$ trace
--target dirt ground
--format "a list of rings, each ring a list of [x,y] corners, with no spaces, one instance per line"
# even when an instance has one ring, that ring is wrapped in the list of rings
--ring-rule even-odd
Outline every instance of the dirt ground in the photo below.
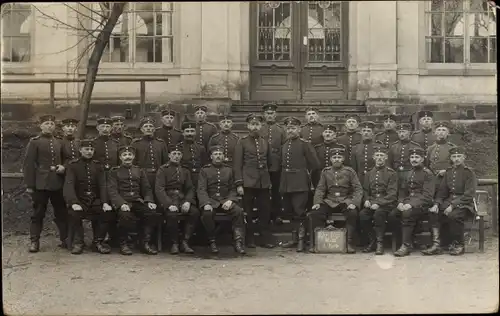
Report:
[[[210,257],[200,247],[196,256],[172,256],[164,252],[155,257],[137,253],[127,258],[118,254],[103,255],[87,252],[77,257],[57,247],[56,237],[50,234],[42,238],[42,251],[34,255],[27,252],[28,236],[3,235],[3,305],[5,314],[57,315],[164,314],[232,314],[385,313],[472,313],[493,312],[498,309],[499,292],[498,238],[490,238],[486,246],[486,252],[482,254],[471,248],[463,257],[446,256],[424,257],[417,253],[405,258],[395,258],[389,253],[383,256],[359,253],[354,255],[332,254],[299,254],[292,250],[275,249],[269,250],[262,249],[252,250],[244,257],[235,256],[231,248],[223,248],[219,258]]]

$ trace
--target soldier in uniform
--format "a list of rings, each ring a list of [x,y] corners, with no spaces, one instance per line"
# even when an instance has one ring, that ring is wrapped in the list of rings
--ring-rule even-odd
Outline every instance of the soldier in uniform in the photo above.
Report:
[[[133,164],[135,156],[135,148],[130,146],[122,146],[119,150],[119,154],[121,165],[113,168],[109,171],[108,178],[108,195],[114,209],[118,210],[118,226],[120,241],[120,252],[124,255],[131,255],[132,253],[127,243],[129,230],[137,227],[137,221],[141,221],[142,233],[142,250],[147,254],[153,255],[158,254],[156,250],[152,248],[150,244],[153,227],[159,223],[162,215],[158,210],[153,197],[153,193],[149,184],[145,171]]]
[[[414,132],[412,136],[411,135],[411,140],[417,143],[425,150],[431,145],[435,142],[436,138],[435,134],[434,134],[432,129],[433,125],[433,113],[429,111],[418,111],[419,125],[420,129]]]
[[[399,140],[398,134],[396,131],[396,116],[392,114],[389,114],[384,116],[383,127],[384,125],[384,131],[376,134],[375,140],[382,142],[385,146],[386,148],[390,148],[391,145]]]
[[[321,143],[323,141],[322,134],[324,130],[324,126],[319,121],[319,112],[316,108],[310,107],[306,109],[305,118],[307,123],[303,125],[301,129],[300,136],[304,139],[308,141],[314,146]]]
[[[111,136],[112,126],[112,122],[110,118],[102,117],[97,119],[97,129],[99,134],[98,137],[94,139],[94,144],[95,148],[94,159],[99,161],[103,166],[105,171],[109,171],[113,166],[118,166],[119,162],[118,155],[119,142]]]
[[[166,109],[161,111],[162,119],[162,126],[156,129],[156,136],[162,139],[166,144],[168,149],[169,148],[176,145],[182,141],[182,132],[174,127],[174,123],[176,116],[176,112],[170,109]]]
[[[422,148],[418,147],[410,149],[410,161],[412,168],[408,177],[407,183],[401,191],[398,197],[398,203],[397,208],[392,211],[389,216],[389,221],[393,227],[397,227],[400,223],[402,227],[402,246],[393,254],[399,258],[410,254],[413,248],[412,235],[416,224],[423,213],[427,211],[430,206],[432,206],[435,186],[434,181],[434,175],[429,169],[424,166],[425,152]]]
[[[33,207],[34,211],[31,217],[30,234],[30,241],[29,252],[38,252],[40,247],[39,241],[48,202],[50,201],[53,207],[54,211],[55,222],[59,231],[59,237],[61,242],[60,247],[67,248],[67,211],[63,194],[63,189],[65,168],[63,165],[63,146],[61,140],[57,138],[53,135],[56,125],[54,115],[44,115],[39,118],[41,134],[30,139],[23,165],[24,180],[27,187],[26,192],[31,194],[33,202]]]
[[[67,118],[62,120],[62,126],[63,136],[62,140],[63,150],[63,161],[65,165],[70,161],[78,158],[79,150],[79,142],[74,135],[77,129],[77,125],[79,121],[76,119],[71,118]]]
[[[375,162],[375,166],[365,175],[363,187],[364,191],[364,199],[363,208],[360,212],[359,216],[361,229],[370,242],[363,252],[371,252],[376,250],[376,255],[382,255],[384,252],[383,242],[386,226],[386,222],[388,215],[396,206],[398,191],[398,176],[396,171],[386,165],[388,156],[386,146],[382,144],[373,147],[373,158]],[[376,233],[373,237],[373,229]],[[374,224],[372,230],[372,221]]]
[[[360,124],[362,138],[361,142],[353,146],[351,153],[351,167],[357,172],[358,178],[363,185],[364,181],[364,176],[373,168],[375,164],[373,154],[373,150],[374,146],[383,144],[379,142],[374,140],[374,133],[375,123],[371,121],[367,121]]]
[[[184,121],[182,125],[183,141],[178,144],[182,149],[182,156],[181,165],[185,168],[189,170],[192,178],[193,185],[197,188],[197,182],[199,173],[202,167],[209,161],[207,153],[205,147],[199,144],[195,141],[196,131],[196,124],[188,121]]]
[[[363,195],[363,189],[355,172],[352,168],[342,165],[345,158],[345,148],[339,147],[331,148],[331,166],[324,168],[321,174],[314,196],[314,200],[312,210],[308,215],[309,227],[310,233],[313,234],[315,228],[325,224],[327,217],[333,213],[342,213],[346,214],[347,220],[346,224],[347,232],[347,253],[355,253],[354,242],[354,237],[356,230],[358,213]],[[309,251],[314,252],[314,245],[311,243]]]
[[[271,191],[272,207],[270,216],[272,221],[278,224],[281,223],[280,215],[282,211],[282,197],[279,188],[280,188],[281,166],[281,150],[286,138],[286,133],[282,126],[276,123],[276,115],[277,105],[273,103],[268,103],[263,105],[262,109],[265,122],[262,127],[261,132],[262,136],[266,139],[270,147],[271,153],[271,159],[269,168],[269,172],[271,183]]]
[[[224,150],[225,164],[233,167],[233,160],[235,147],[237,142],[239,138],[236,134],[232,132],[233,121],[230,115],[224,115],[220,120],[219,124],[220,132],[216,133],[210,138],[208,148],[215,146],[221,146]]]
[[[194,114],[196,122],[196,139],[195,137],[196,142],[203,146],[208,151],[208,143],[210,139],[213,135],[217,133],[217,127],[211,123],[206,121],[207,113],[207,107],[203,105],[197,105],[195,108],[195,114]]]
[[[258,214],[259,232],[262,239],[260,243],[262,247],[269,248],[273,248],[272,237],[269,226],[270,212],[270,196],[269,191],[271,183],[268,169],[271,161],[271,152],[269,144],[261,135],[260,131],[262,127],[263,118],[254,114],[249,114],[246,119],[249,134],[240,139],[236,145],[234,157],[234,168],[235,182],[238,194],[243,196],[243,207],[247,215],[247,246],[251,248],[255,248],[254,235],[255,229],[255,225],[253,221],[253,213],[254,201],[258,206]]]
[[[169,161],[160,167],[156,176],[155,193],[167,220],[167,228],[172,243],[170,251],[171,254],[179,254],[179,215],[187,215],[184,227],[184,235],[181,244],[181,251],[191,254],[195,252],[189,245],[189,241],[195,229],[200,213],[196,207],[195,190],[191,179],[191,175],[188,169],[182,167],[180,163],[182,158],[182,149],[174,144],[169,151]]]
[[[82,219],[90,219],[92,223],[93,237],[92,247],[102,254],[106,254],[110,253],[110,248],[104,241],[110,221],[115,220],[114,212],[112,212],[112,207],[108,204],[106,178],[101,164],[97,161],[93,160],[94,148],[92,139],[81,140],[80,154],[80,158],[70,161],[66,170],[65,182],[63,191],[65,200],[68,206],[69,224],[69,241],[72,245],[71,254],[82,254],[84,245],[84,232],[82,224]]]
[[[312,180],[310,174],[319,168],[320,164],[313,146],[307,141],[300,137],[300,120],[294,117],[288,117],[285,121],[287,136],[287,140],[282,149],[282,158],[281,163],[282,169],[280,187],[280,191],[283,195],[283,200],[286,210],[290,210],[294,213],[295,217],[297,232],[297,240],[293,240],[282,245],[283,247],[288,248],[297,246],[297,251],[304,251],[304,240],[306,232],[304,224],[306,217],[307,204],[312,184]]]
[[[119,145],[119,146],[123,146],[130,145],[133,139],[132,136],[131,136],[124,131],[125,125],[124,126],[125,117],[121,116],[113,116],[112,118],[111,116],[112,126],[112,130],[111,137],[117,141],[118,141]]]
[[[359,124],[360,119],[358,115],[354,114],[347,114],[345,118],[345,126],[346,132],[341,135],[337,138],[337,142],[345,146],[346,148],[346,158],[344,162],[344,166],[352,166],[351,162],[350,162],[352,147],[360,142],[361,142],[362,138],[361,134],[357,131]]]
[[[333,125],[326,125],[324,130],[322,134],[323,138],[323,142],[314,146],[320,164],[320,168],[312,174],[313,183],[313,187],[316,187],[319,180],[320,176],[322,170],[330,165],[330,157],[332,148],[340,147],[344,148],[346,147],[337,143],[337,128]]]
[[[219,212],[226,213],[231,216],[235,251],[240,254],[245,254],[243,242],[244,235],[243,234],[244,224],[243,211],[241,207],[237,205],[238,196],[237,195],[234,176],[232,168],[223,163],[224,159],[223,149],[219,146],[215,146],[210,149],[212,162],[204,166],[200,172],[197,190],[199,205],[202,213],[201,218],[202,223],[207,233],[210,245],[211,253],[219,253],[216,243],[214,215]]]
[[[462,255],[464,252],[464,223],[468,215],[475,213],[474,202],[474,198],[477,186],[477,182],[475,172],[464,164],[466,156],[464,148],[460,147],[454,147],[450,149],[450,158],[452,162],[452,166],[447,169],[440,184],[432,211],[435,214],[442,214],[441,218],[444,222],[448,222],[450,226],[450,234],[452,238],[452,242],[449,251],[449,255]]]

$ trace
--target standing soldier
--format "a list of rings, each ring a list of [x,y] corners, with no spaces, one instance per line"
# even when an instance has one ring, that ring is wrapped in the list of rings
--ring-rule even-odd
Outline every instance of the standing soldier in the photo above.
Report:
[[[80,154],[80,158],[71,161],[66,170],[65,182],[63,191],[65,200],[69,208],[69,243],[72,244],[71,254],[82,254],[84,245],[84,230],[82,224],[82,218],[90,219],[92,223],[93,237],[92,248],[102,254],[106,254],[110,253],[110,247],[103,241],[108,231],[108,223],[114,219],[114,214],[112,211],[112,207],[108,204],[106,180],[105,174],[100,163],[93,159],[94,149],[93,140],[81,140]]]
[[[122,116],[113,116],[112,118],[111,116],[112,126],[112,130],[111,137],[117,141],[118,141],[119,145],[119,146],[123,146],[130,145],[133,139],[132,136],[131,136],[124,131],[125,127],[124,120],[126,119]]]
[[[351,164],[352,168],[357,172],[358,178],[363,185],[364,182],[364,176],[372,169],[375,164],[373,154],[373,149],[375,145],[379,145],[383,144],[374,140],[374,131],[375,123],[371,121],[367,121],[360,124],[361,129],[362,141],[359,143],[353,146],[351,153]]]
[[[194,253],[194,250],[189,246],[189,242],[201,213],[196,207],[195,193],[195,189],[192,183],[191,176],[189,170],[181,166],[182,152],[181,148],[174,145],[170,148],[169,157],[170,161],[161,166],[156,175],[156,181],[155,188],[156,196],[162,208],[167,220],[167,229],[172,242],[170,254],[179,254],[179,215],[188,215],[184,227],[184,237],[181,243],[181,250],[185,253]]]
[[[419,144],[419,146],[425,150],[434,143],[436,139],[432,129],[433,123],[433,113],[429,111],[418,111],[419,125],[420,129],[413,133],[411,140]]]
[[[264,122],[261,132],[262,135],[269,145],[271,153],[271,159],[269,167],[269,172],[271,183],[271,197],[272,201],[271,218],[272,222],[281,223],[280,215],[282,211],[282,197],[280,193],[281,162],[281,150],[286,138],[286,132],[280,125],[276,123],[277,105],[273,103],[269,103],[262,106],[265,123]]]
[[[384,131],[376,134],[376,140],[382,142],[385,146],[386,148],[390,148],[391,145],[399,140],[398,134],[396,131],[396,116],[392,114],[389,114],[384,116],[383,127],[384,125]]]
[[[373,148],[373,158],[375,162],[375,166],[365,175],[363,187],[364,189],[364,199],[363,208],[360,212],[359,216],[361,229],[370,242],[363,252],[371,252],[376,250],[376,255],[382,255],[384,252],[383,242],[386,226],[386,222],[388,215],[396,206],[398,191],[398,177],[396,171],[386,165],[386,162],[388,157],[386,145],[378,145]],[[373,229],[376,233],[373,237]]]
[[[354,237],[356,230],[358,213],[363,195],[363,190],[355,171],[349,167],[343,166],[343,162],[345,158],[345,149],[340,147],[331,148],[331,166],[324,168],[321,174],[314,196],[312,211],[308,214],[310,234],[314,234],[314,229],[324,223],[332,213],[342,213],[346,214],[347,220],[346,224],[347,232],[347,253],[355,253],[354,242]],[[314,252],[314,243],[310,243],[310,252]]]
[[[360,133],[357,131],[359,124],[360,119],[358,115],[354,114],[347,114],[345,118],[345,126],[346,132],[339,136],[337,140],[338,143],[344,145],[346,148],[346,157],[344,163],[345,166],[352,166],[350,159],[351,155],[352,147],[360,142],[362,138]]]
[[[71,161],[78,158],[79,150],[79,142],[74,135],[77,129],[77,125],[79,121],[76,119],[71,118],[67,118],[62,120],[62,126],[63,136],[62,140],[63,152],[63,161],[65,165]]]
[[[112,128],[112,122],[110,118],[102,117],[97,120],[97,129],[99,134],[98,137],[94,139],[94,144],[95,148],[94,159],[98,160],[103,166],[105,171],[109,171],[113,167],[118,166],[119,162],[118,155],[119,142],[110,136]]]
[[[323,131],[324,127],[319,121],[319,112],[316,108],[310,107],[306,109],[305,117],[307,124],[303,125],[301,129],[300,136],[304,139],[308,141],[314,146],[321,143],[323,141],[322,136]]]
[[[227,213],[232,217],[232,225],[235,251],[241,254],[245,254],[243,242],[243,231],[244,227],[243,211],[241,207],[236,204],[238,199],[234,179],[233,169],[223,163],[224,159],[223,149],[219,146],[215,146],[211,148],[211,163],[203,167],[200,173],[197,190],[199,205],[202,211],[201,221],[206,229],[212,253],[219,253],[216,243],[214,215],[218,212]]]
[[[238,194],[243,196],[243,207],[247,215],[247,225],[248,247],[255,248],[254,236],[255,228],[252,216],[255,200],[258,205],[258,221],[262,247],[269,248],[273,248],[272,237],[269,226],[270,208],[270,197],[269,190],[271,183],[268,168],[270,164],[271,154],[269,144],[260,134],[263,118],[250,113],[246,119],[249,134],[240,139],[236,145],[234,160],[234,166],[235,182]]]
[[[320,168],[312,174],[313,183],[313,187],[316,187],[320,177],[321,171],[332,163],[330,161],[331,149],[340,147],[345,148],[344,146],[337,143],[337,128],[333,125],[327,125],[324,130],[322,134],[323,142],[314,146],[320,164]]]
[[[149,184],[145,171],[133,164],[135,156],[135,149],[130,146],[124,146],[119,149],[119,154],[121,165],[111,169],[108,175],[108,195],[113,207],[118,210],[118,225],[120,241],[120,252],[124,255],[130,255],[133,253],[127,245],[129,230],[137,227],[136,223],[138,220],[142,222],[142,250],[146,253],[152,255],[158,254],[156,250],[150,246],[152,228],[160,222],[161,214],[156,209],[156,205],[154,202],[153,193]]]
[[[312,181],[310,174],[319,168],[320,164],[313,146],[307,141],[300,137],[300,120],[294,117],[290,117],[285,120],[287,139],[282,149],[282,161],[281,159],[282,170],[280,186],[280,191],[283,195],[283,200],[286,210],[291,210],[295,216],[298,240],[294,240],[283,244],[283,247],[288,248],[297,246],[297,251],[304,251],[304,240],[306,232],[304,224],[309,194],[311,190]]]
[[[195,108],[196,132],[196,142],[203,146],[207,150],[208,143],[210,139],[213,135],[217,133],[217,127],[211,123],[206,121],[207,113],[207,107],[203,105],[197,105]]]
[[[53,136],[55,128],[55,117],[52,115],[44,115],[39,118],[41,134],[30,139],[23,165],[24,180],[27,188],[26,192],[31,194],[33,202],[33,207],[34,211],[31,217],[30,234],[30,252],[38,252],[40,247],[39,240],[49,199],[54,209],[54,221],[59,231],[59,237],[61,242],[60,247],[67,248],[67,211],[63,194],[63,189],[65,168],[63,165],[63,149],[61,140]]]
[[[156,129],[156,136],[162,139],[166,144],[167,148],[169,148],[176,145],[182,141],[182,132],[174,127],[174,123],[176,116],[176,112],[170,109],[166,109],[161,111],[162,119],[162,126]]]
[[[464,223],[467,216],[475,213],[474,202],[474,198],[477,186],[476,176],[473,170],[463,164],[466,157],[464,148],[460,147],[455,147],[450,149],[450,158],[452,162],[452,167],[448,168],[441,181],[434,206],[431,210],[436,218],[438,214],[442,214],[442,219],[450,224],[450,234],[452,238],[452,242],[449,252],[450,255],[462,255],[464,252]]]
[[[185,168],[189,170],[191,175],[192,181],[196,189],[197,186],[198,176],[201,169],[208,161],[208,156],[205,147],[199,144],[195,141],[196,131],[196,124],[188,121],[184,121],[182,125],[183,141],[178,144],[182,149],[182,156],[181,165]]]
[[[220,132],[216,133],[210,138],[208,148],[210,148],[213,146],[221,146],[224,151],[224,155],[225,159],[224,163],[232,167],[233,163],[234,150],[239,138],[236,134],[232,132],[233,121],[230,115],[224,115],[221,119],[219,123],[220,128]]]
[[[419,147],[410,149],[410,163],[412,168],[403,190],[400,191],[397,208],[392,211],[389,216],[389,220],[394,228],[401,226],[402,236],[402,246],[393,254],[399,258],[410,254],[413,247],[412,237],[415,226],[423,213],[427,211],[430,206],[432,206],[435,186],[434,181],[434,176],[430,170],[424,166],[425,152],[422,148]]]

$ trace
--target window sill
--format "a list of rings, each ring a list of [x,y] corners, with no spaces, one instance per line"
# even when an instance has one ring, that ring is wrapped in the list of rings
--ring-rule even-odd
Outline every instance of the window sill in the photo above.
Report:
[[[33,66],[29,63],[18,63],[6,62],[2,62],[2,75],[34,75],[34,71]]]
[[[146,66],[143,64],[109,63],[101,63],[99,66],[98,76],[106,75],[111,76],[117,75],[122,76],[152,76],[181,75],[182,73],[179,68],[174,68],[173,64],[149,64]],[[81,75],[85,75],[86,71],[86,68],[82,68],[80,74]]]
[[[420,75],[423,76],[493,76],[497,73],[496,64],[471,64],[467,65],[445,64],[427,64],[425,69],[420,69]]]

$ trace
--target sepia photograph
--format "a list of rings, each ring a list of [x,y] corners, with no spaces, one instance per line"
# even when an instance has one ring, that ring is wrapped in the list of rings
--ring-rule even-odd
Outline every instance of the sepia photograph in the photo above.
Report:
[[[497,25],[498,0],[431,0],[351,1],[15,2],[1,4],[1,124],[2,306],[4,315],[253,315],[306,314],[455,314],[497,313],[499,307]]]

